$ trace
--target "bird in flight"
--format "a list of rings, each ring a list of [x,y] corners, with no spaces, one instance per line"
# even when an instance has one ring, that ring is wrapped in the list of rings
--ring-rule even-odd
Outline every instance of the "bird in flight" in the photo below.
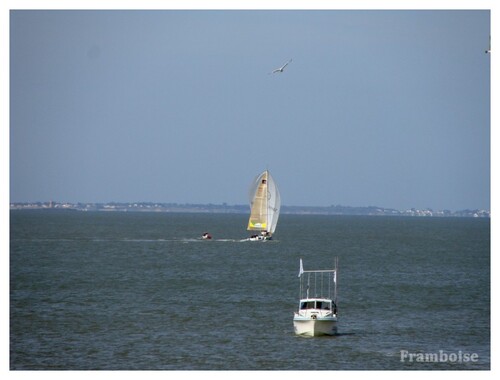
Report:
[[[272,71],[273,72],[268,74],[281,73],[282,73],[287,65],[291,62],[292,62],[292,59],[291,59],[282,66]]]

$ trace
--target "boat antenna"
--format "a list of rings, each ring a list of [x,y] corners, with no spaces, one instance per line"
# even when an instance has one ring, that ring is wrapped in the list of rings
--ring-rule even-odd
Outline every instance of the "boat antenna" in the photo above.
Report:
[[[334,281],[334,301],[335,307],[337,304],[337,281],[338,263],[338,258],[336,255],[335,260],[335,264]]]

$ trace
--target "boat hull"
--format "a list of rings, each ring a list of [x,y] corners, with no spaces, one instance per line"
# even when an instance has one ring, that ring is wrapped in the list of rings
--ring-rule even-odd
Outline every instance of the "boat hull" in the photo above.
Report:
[[[293,321],[295,334],[305,336],[311,336],[334,335],[337,333],[337,320],[335,317],[321,318],[317,318],[315,319],[296,316]]]
[[[251,237],[247,239],[250,241],[265,241],[272,240],[272,238],[267,236],[259,236],[255,237]]]

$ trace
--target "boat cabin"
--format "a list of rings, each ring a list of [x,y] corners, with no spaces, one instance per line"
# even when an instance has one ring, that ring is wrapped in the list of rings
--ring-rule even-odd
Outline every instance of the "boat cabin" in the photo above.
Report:
[[[323,299],[310,299],[306,300],[301,300],[300,303],[300,310],[314,309],[321,310],[327,310],[331,311],[332,309],[332,302],[331,300]]]

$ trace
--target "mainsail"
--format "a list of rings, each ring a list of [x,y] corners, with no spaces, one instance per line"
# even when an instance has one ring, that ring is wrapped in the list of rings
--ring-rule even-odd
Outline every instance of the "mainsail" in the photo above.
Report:
[[[247,229],[257,231],[265,231],[271,234],[275,232],[280,210],[280,195],[276,184],[273,178],[267,170],[266,170],[255,178],[250,188],[250,202],[251,212]]]

